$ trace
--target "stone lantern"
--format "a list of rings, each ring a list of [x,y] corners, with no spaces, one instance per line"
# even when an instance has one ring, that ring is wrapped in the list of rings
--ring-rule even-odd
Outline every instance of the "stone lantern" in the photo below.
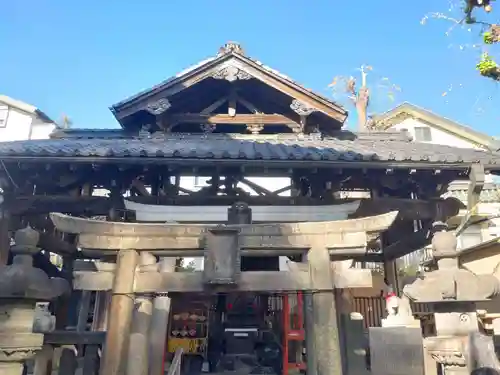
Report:
[[[43,346],[43,334],[33,332],[36,303],[53,300],[69,290],[69,285],[66,280],[59,278],[49,278],[42,270],[33,267],[33,255],[40,251],[37,245],[39,238],[39,233],[28,226],[15,232],[15,245],[10,248],[14,255],[13,263],[8,266],[0,265],[0,373],[7,375],[21,375],[23,371],[23,363],[34,356]]]
[[[438,269],[430,272],[426,272],[422,278],[404,288],[403,293],[412,301],[425,303],[431,306],[434,313],[436,330],[436,337],[426,337],[426,350],[434,360],[442,365],[446,374],[468,374],[465,351],[470,333],[478,332],[479,328],[476,306],[477,302],[486,301],[497,295],[500,289],[500,283],[494,275],[477,275],[465,269],[459,268],[456,237],[452,232],[448,232],[445,224],[439,223],[435,226],[435,231],[432,241],[433,256],[437,261]]]

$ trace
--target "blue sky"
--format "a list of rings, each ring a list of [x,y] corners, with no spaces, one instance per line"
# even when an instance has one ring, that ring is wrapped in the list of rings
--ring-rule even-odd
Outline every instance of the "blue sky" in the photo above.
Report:
[[[372,112],[380,112],[402,101],[408,101],[490,134],[499,136],[500,96],[497,84],[479,76],[474,68],[480,51],[468,48],[461,51],[458,45],[479,40],[477,31],[456,30],[448,38],[444,34],[450,23],[434,20],[422,27],[420,20],[427,12],[447,10],[447,0],[422,0],[401,3],[383,0],[353,3],[330,0],[242,0],[238,1],[218,0],[211,1],[199,0],[119,0],[77,2],[64,0],[19,0],[4,2],[0,15],[0,93],[34,104],[54,118],[67,114],[77,127],[117,127],[116,122],[107,107],[150,86],[215,53],[227,40],[235,40],[241,43],[249,55],[282,72],[308,87],[331,96],[327,88],[334,76],[356,74],[356,68],[365,63],[374,67],[374,72],[369,78],[375,86],[381,77],[387,77],[402,89],[394,104],[389,102],[383,89],[374,90]],[[452,86],[446,97],[441,95]]]

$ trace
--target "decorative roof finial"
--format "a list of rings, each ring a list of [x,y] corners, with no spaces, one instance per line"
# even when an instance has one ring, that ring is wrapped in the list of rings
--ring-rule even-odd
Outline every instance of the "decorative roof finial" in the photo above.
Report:
[[[231,41],[229,41],[221,47],[219,49],[217,56],[220,56],[232,52],[237,53],[241,55],[245,55],[245,53],[243,49],[239,43]]]

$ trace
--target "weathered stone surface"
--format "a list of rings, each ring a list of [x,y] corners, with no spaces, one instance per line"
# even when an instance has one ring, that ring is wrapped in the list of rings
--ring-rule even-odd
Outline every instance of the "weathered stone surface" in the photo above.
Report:
[[[455,236],[452,232],[440,231],[434,234],[432,242],[434,256],[438,262],[438,270],[426,273],[423,278],[417,280],[404,288],[404,294],[414,301],[423,302],[475,301],[486,300],[498,294],[500,287],[500,282],[494,275],[476,275],[467,270],[459,268],[456,249],[457,243]]]
[[[422,335],[420,327],[415,328],[399,327],[389,327],[387,328],[373,327],[369,329],[370,352],[371,358],[371,373],[374,375],[424,375],[424,360]]]
[[[59,278],[49,278],[42,270],[33,267],[33,262],[32,255],[40,250],[36,247],[39,237],[38,232],[28,227],[27,228],[17,231],[15,237],[16,242],[11,251],[15,254],[13,264],[6,266],[0,266],[0,298],[31,298],[40,301],[47,301],[55,298],[69,291],[69,285],[66,280]]]
[[[208,284],[237,284],[241,274],[241,265],[240,246],[238,237],[239,233],[238,229],[232,229],[223,227],[211,229],[207,234],[205,243],[204,270],[203,268],[204,281]]]
[[[56,228],[65,233],[105,235],[112,236],[155,237],[200,237],[210,228],[216,225],[172,224],[108,222],[74,217],[58,213],[51,213],[50,216]],[[357,219],[322,222],[292,223],[254,224],[233,225],[239,228],[242,236],[286,236],[309,235],[324,235],[330,233],[375,232],[387,229],[393,222],[397,215],[397,211],[385,214]]]
[[[43,344],[43,334],[33,333],[37,301],[47,301],[57,297],[69,290],[69,285],[64,279],[51,279],[41,270],[33,267],[33,260],[32,256],[40,250],[36,247],[40,235],[29,226],[15,233],[15,245],[10,249],[14,254],[13,264],[8,266],[0,266],[0,373],[22,375],[22,362],[33,357]]]

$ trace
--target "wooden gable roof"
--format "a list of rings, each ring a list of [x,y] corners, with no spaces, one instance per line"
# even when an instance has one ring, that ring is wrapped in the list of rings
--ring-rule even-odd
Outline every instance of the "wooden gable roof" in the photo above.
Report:
[[[216,56],[202,61],[155,86],[113,105],[110,109],[123,127],[127,127],[127,119],[139,112],[144,111],[153,106],[161,111],[162,107],[176,106],[175,98],[170,104],[169,99],[184,91],[209,79],[224,79],[230,82],[252,80],[256,80],[289,98],[289,106],[295,101],[310,109],[327,117],[337,124],[337,128],[341,127],[347,117],[347,111],[333,101],[306,88],[279,72],[266,66],[259,62],[246,56],[240,46],[234,43],[229,43],[220,49]]]

